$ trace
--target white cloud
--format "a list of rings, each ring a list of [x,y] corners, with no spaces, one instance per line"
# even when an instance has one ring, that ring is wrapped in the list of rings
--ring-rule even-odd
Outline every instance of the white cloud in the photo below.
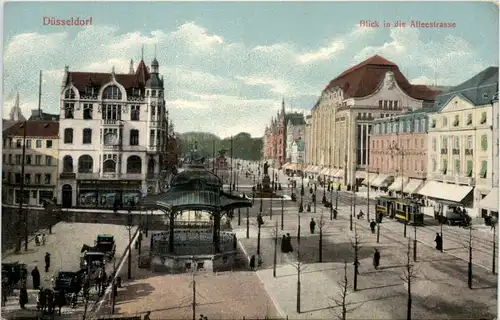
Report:
[[[390,40],[378,46],[367,46],[353,58],[352,64],[356,64],[375,54],[379,54],[396,63],[405,74],[411,69],[411,77],[418,83],[444,85],[456,85],[473,76],[484,69],[489,66],[486,62],[480,59],[480,55],[472,45],[463,39],[450,35],[446,36],[442,42],[431,41],[427,42],[422,41],[420,37],[420,31],[416,28],[394,28],[390,30]]]
[[[270,91],[274,93],[284,94],[290,92],[291,86],[284,81],[283,80],[275,79],[268,78],[264,76],[263,77],[253,76],[241,77],[243,76],[238,76],[235,78],[241,80],[249,85],[254,86],[259,85],[271,87]]]
[[[329,60],[335,58],[336,54],[342,52],[348,48],[348,45],[352,43],[357,41],[364,40],[365,36],[375,33],[376,28],[364,28],[357,26],[347,34],[339,37],[333,40],[325,46],[315,50],[307,52],[302,54],[297,57],[297,61],[301,64],[308,64],[323,61]]]

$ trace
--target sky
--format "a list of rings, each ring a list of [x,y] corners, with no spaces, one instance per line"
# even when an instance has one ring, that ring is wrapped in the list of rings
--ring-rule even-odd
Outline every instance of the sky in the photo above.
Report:
[[[244,131],[254,136],[262,136],[265,128],[280,108],[283,98],[287,110],[309,113],[327,83],[348,68],[375,54],[379,54],[395,63],[410,81],[418,84],[457,85],[489,66],[498,66],[499,17],[498,6],[487,2],[221,2],[214,3],[204,2],[7,2],[4,9],[3,75],[4,79],[3,118],[7,118],[17,90],[20,94],[21,108],[26,116],[38,107],[39,70],[43,70],[42,108],[45,112],[58,113],[62,78],[66,64],[71,71],[91,71],[127,73],[132,58],[137,66],[141,58],[141,47],[144,46],[144,60],[148,66],[156,54],[165,83],[165,99],[177,132],[197,131],[212,132],[224,138]],[[56,26],[43,24],[43,17],[92,19],[92,26]],[[396,20],[408,23],[412,21],[456,23],[456,28],[428,28],[394,27]],[[378,28],[360,27],[361,19],[380,23]],[[384,21],[391,23],[391,27],[384,27]]]

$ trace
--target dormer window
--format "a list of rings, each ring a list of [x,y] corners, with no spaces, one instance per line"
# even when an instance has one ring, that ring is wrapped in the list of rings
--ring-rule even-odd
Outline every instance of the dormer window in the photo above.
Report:
[[[111,85],[113,86],[109,86],[104,90],[103,95],[103,99],[116,100],[121,100],[122,98],[122,94],[120,90],[117,86]]]
[[[488,99],[488,93],[483,93],[482,99],[483,98],[484,99]]]
[[[85,90],[86,95],[91,96],[93,96],[95,94],[95,90],[94,87],[93,87],[89,85],[89,86],[86,87],[86,92]]]
[[[65,93],[65,99],[69,99],[72,100],[76,99],[76,95],[75,91],[71,88],[69,89],[67,89]]]
[[[140,88],[132,88],[132,96],[140,96],[141,94]]]

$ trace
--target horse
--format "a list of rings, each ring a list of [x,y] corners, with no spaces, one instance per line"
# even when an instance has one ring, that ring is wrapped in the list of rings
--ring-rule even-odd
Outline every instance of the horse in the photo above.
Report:
[[[95,246],[91,246],[84,244],[81,249],[81,253],[88,251],[91,251],[95,249]]]

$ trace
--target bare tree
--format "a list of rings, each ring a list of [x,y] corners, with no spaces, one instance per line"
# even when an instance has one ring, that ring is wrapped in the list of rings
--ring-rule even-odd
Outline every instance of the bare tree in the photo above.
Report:
[[[359,272],[359,252],[362,247],[361,244],[361,237],[358,233],[357,230],[357,226],[358,225],[354,224],[354,234],[351,240],[350,240],[354,255],[354,275],[353,290],[356,291],[357,289],[357,283]]]
[[[271,234],[274,240],[274,247],[273,266],[273,277],[276,277],[277,261],[277,253],[279,234],[278,225],[278,221],[276,221],[274,229],[271,229]]]
[[[296,304],[296,312],[300,314],[301,312],[301,273],[304,269],[304,267],[305,267],[301,261],[300,250],[300,243],[298,243],[297,246],[297,261],[291,264],[297,271],[297,283]]]
[[[326,222],[325,218],[323,213],[321,213],[319,223],[318,221],[319,233],[319,262],[323,262],[323,227],[325,226]]]
[[[412,295],[411,286],[413,282],[417,276],[417,272],[414,266],[411,262],[411,241],[408,237],[407,246],[406,258],[406,263],[403,275],[399,277],[406,283],[407,287],[407,320],[411,320],[412,299]]]
[[[347,320],[347,314],[355,310],[358,306],[352,308],[348,302],[348,298],[350,294],[348,288],[349,286],[347,272],[347,262],[348,261],[344,260],[344,273],[341,281],[338,281],[337,284],[340,290],[340,291],[337,297],[332,297],[334,304],[330,306],[334,308],[338,307],[342,310],[336,314],[337,319],[342,320]]]

